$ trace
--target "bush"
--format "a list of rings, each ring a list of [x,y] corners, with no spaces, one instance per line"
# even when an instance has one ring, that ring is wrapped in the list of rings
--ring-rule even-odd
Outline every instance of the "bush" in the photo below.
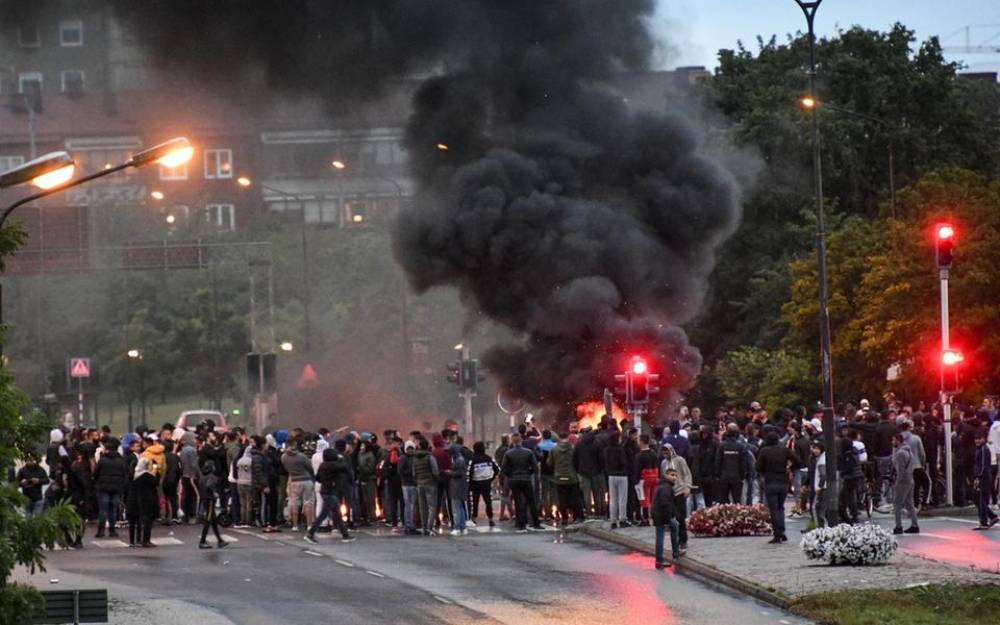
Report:
[[[890,532],[874,524],[852,525],[842,524],[831,528],[819,528],[804,535],[801,546],[807,558],[811,560],[823,560],[833,565],[870,565],[885,564],[896,551],[898,544]]]
[[[695,511],[688,520],[687,529],[697,536],[727,537],[732,536],[757,536],[770,534],[772,530],[769,513],[766,507],[762,505],[723,504]]]

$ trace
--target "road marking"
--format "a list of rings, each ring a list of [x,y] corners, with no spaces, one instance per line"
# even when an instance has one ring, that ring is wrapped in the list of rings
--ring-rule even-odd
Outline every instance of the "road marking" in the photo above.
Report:
[[[920,534],[904,534],[900,536],[915,537],[928,537],[946,540],[956,540],[956,538],[932,533],[921,532]]]
[[[324,557],[323,554],[310,550],[304,550],[304,553],[317,557]]]
[[[445,604],[452,604],[453,602],[443,597],[437,595],[433,595],[433,598],[438,601]]]
[[[116,539],[105,539],[101,540],[92,540],[91,544],[98,546],[100,548],[118,548],[127,547],[127,544],[120,540]]]
[[[154,544],[158,546],[175,545],[179,545],[184,544],[183,541],[167,536],[169,537],[154,538],[150,541]]]
[[[376,571],[366,570],[365,572],[370,575],[381,578],[385,578],[385,575],[377,572]]]
[[[779,620],[779,623],[782,625],[791,625],[790,621],[782,619],[783,620]]]
[[[279,540],[274,540],[275,544],[282,546],[286,546],[288,545],[284,542]]]
[[[939,517],[940,519],[955,522],[971,524],[975,525],[979,525],[978,521],[973,521],[964,519],[960,519],[949,517]]]
[[[336,559],[338,560],[335,560],[336,563],[346,567],[351,568],[355,567],[356,566],[352,563],[347,561]]]
[[[226,534],[221,534],[221,536],[225,541],[230,542],[238,542],[240,541],[236,538],[230,535]]]

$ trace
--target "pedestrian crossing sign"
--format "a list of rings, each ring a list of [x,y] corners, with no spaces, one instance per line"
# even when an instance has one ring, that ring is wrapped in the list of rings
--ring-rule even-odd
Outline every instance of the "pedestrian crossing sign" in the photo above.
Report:
[[[76,357],[78,358],[71,358],[70,363],[70,376],[74,378],[89,378],[91,374],[91,368],[90,359],[88,358]]]

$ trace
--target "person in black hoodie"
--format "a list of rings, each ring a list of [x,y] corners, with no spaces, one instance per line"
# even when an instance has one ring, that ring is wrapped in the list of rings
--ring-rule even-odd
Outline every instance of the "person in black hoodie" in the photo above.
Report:
[[[340,503],[346,499],[346,489],[348,485],[347,471],[348,473],[347,459],[342,451],[335,448],[329,448],[323,451],[323,460],[317,472],[317,480],[320,484],[320,493],[323,503],[321,511],[308,530],[304,538],[306,542],[316,544],[315,533],[325,520],[330,517],[341,534],[343,542],[349,542],[354,540],[345,525],[340,513]]]
[[[712,507],[719,499],[717,494],[718,488],[718,473],[716,469],[716,456],[719,446],[712,431],[702,428],[699,434],[699,441],[695,458],[695,466],[692,470],[694,483],[700,485],[703,495],[706,507]]]
[[[118,452],[120,441],[115,438],[109,438],[104,445],[104,450],[94,472],[94,480],[98,503],[98,525],[96,538],[104,537],[105,523],[107,523],[110,537],[117,537],[116,525],[123,495],[128,479],[127,473],[128,469],[126,461]]]
[[[679,544],[679,528],[675,506],[674,487],[677,477],[676,471],[668,469],[659,483],[654,493],[651,508],[652,521],[655,528],[655,565],[657,569],[663,569],[668,566],[663,557],[665,533],[669,527],[672,553],[672,558],[675,562],[682,554]]]
[[[927,463],[926,469],[929,475],[930,487],[922,504],[935,506],[939,504],[937,487],[939,475],[939,455],[943,439],[940,426],[941,420],[939,407],[934,406],[930,414],[924,414],[923,425],[919,435],[924,446]]]
[[[773,538],[769,542],[775,544],[788,541],[785,532],[785,512],[784,508],[789,486],[788,475],[789,468],[799,465],[802,461],[797,455],[794,448],[780,444],[777,431],[771,430],[765,434],[763,445],[758,452],[756,463],[756,471],[764,480],[764,498],[770,511],[773,533]]]
[[[626,452],[622,444],[620,434],[616,430],[610,435],[608,444],[603,450],[603,463],[608,480],[611,529],[616,529],[620,526],[625,528],[630,525],[627,519],[627,507],[629,483],[629,475],[631,471]]]
[[[148,458],[140,458],[136,466],[135,473],[128,492],[127,513],[129,524],[129,541],[130,547],[142,547],[151,548],[157,546],[151,542],[152,524],[159,510],[158,493],[157,489],[159,481],[154,472],[155,468]]]
[[[734,423],[728,426],[722,442],[716,450],[715,463],[715,475],[719,477],[718,499],[720,503],[730,503],[737,504],[741,503],[741,497],[746,474],[745,446],[739,439],[739,433],[738,426]]]
[[[207,549],[211,548],[207,541],[207,535],[210,528],[214,532],[219,549],[226,547],[229,543],[222,539],[219,529],[219,524],[216,512],[216,504],[220,495],[221,480],[218,476],[215,461],[209,458],[202,462],[200,468],[200,476],[198,481],[199,497],[203,511],[202,531],[199,545],[199,549]]]
[[[583,432],[574,449],[574,468],[579,476],[585,512],[594,517],[602,517],[605,512],[605,493],[603,467],[597,446],[596,433],[592,430],[588,429]]]
[[[648,527],[650,523],[650,512],[652,501],[658,482],[658,466],[657,453],[650,449],[650,439],[649,435],[644,434],[640,436],[639,451],[636,455],[633,462],[633,479],[635,483],[642,485],[644,497],[640,503],[641,513],[640,526]]]
[[[470,463],[468,476],[469,484],[471,518],[474,522],[478,516],[479,500],[482,499],[491,530],[495,528],[492,505],[491,486],[494,480],[500,473],[499,467],[493,459],[485,453],[485,444],[481,441],[477,441],[473,447],[473,455]]]

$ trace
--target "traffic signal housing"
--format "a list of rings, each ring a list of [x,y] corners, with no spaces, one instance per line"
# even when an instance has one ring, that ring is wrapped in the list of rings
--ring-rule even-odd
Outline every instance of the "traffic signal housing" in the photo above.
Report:
[[[447,378],[448,382],[461,386],[461,381],[462,365],[461,361],[454,361],[447,364],[447,369],[448,373]]]
[[[935,225],[935,243],[936,261],[939,268],[943,269],[950,268],[953,262],[953,253],[955,234],[955,229],[951,224],[943,223]]]
[[[941,359],[942,367],[943,391],[950,393],[956,393],[960,391],[960,381],[959,376],[961,365],[964,360],[964,355],[959,351],[952,349],[943,350]]]
[[[631,359],[629,368],[630,404],[645,404],[649,402],[648,366],[645,360],[640,357],[636,356]]]

